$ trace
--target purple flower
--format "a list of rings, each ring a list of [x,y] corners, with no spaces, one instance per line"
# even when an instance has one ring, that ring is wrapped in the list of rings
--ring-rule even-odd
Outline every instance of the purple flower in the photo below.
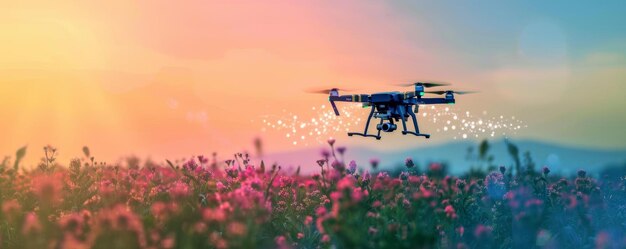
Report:
[[[543,167],[543,173],[544,175],[548,175],[550,173],[550,169],[547,167]]]
[[[371,176],[368,170],[367,169],[364,173],[363,177],[363,181],[369,181],[371,178]]]
[[[491,198],[498,199],[502,199],[502,198],[506,191],[506,188],[504,182],[504,177],[501,173],[497,172],[493,172],[486,176],[485,181],[485,186],[488,194]]]
[[[330,152],[327,150],[323,149],[321,152],[321,154],[324,158],[328,158],[330,156]]]
[[[370,162],[372,168],[375,169],[377,168],[379,164],[379,160],[374,158],[375,159],[371,159]]]
[[[350,162],[348,168],[348,173],[351,174],[355,173],[356,171],[357,165],[355,161],[353,160],[351,161]]]
[[[342,171],[344,170],[344,165],[341,163],[337,161],[333,161],[333,164],[332,162],[331,167],[335,169],[335,170]]]
[[[337,152],[341,155],[343,155],[345,153],[346,149],[346,147],[341,146],[343,147],[337,147]]]
[[[413,162],[412,158],[408,157],[408,159],[407,157],[405,161],[405,165],[407,168],[411,168],[415,166],[414,162]]]

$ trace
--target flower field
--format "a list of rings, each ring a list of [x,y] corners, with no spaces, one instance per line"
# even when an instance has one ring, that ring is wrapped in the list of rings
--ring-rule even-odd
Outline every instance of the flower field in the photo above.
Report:
[[[320,160],[309,165],[318,169],[315,175],[302,175],[299,170],[288,172],[277,165],[267,165],[239,153],[226,160],[217,160],[216,155],[159,164],[130,158],[120,165],[108,165],[95,161],[88,148],[84,148],[84,154],[67,165],[59,165],[55,160],[56,148],[46,147],[41,164],[33,170],[24,170],[18,165],[26,150],[20,150],[13,159],[5,159],[0,167],[0,248],[626,248],[626,191],[624,171],[613,171],[594,178],[582,170],[574,176],[558,176],[546,168],[535,167],[531,160],[518,160],[513,167],[496,167],[484,159],[485,165],[474,168],[461,176],[447,176],[445,164],[416,165],[410,158],[406,159],[404,168],[388,172],[377,169],[378,161],[372,160],[370,165],[359,165],[343,158],[345,147],[336,147],[331,139],[330,149],[322,153]],[[480,158],[486,158],[485,151],[481,151]]]

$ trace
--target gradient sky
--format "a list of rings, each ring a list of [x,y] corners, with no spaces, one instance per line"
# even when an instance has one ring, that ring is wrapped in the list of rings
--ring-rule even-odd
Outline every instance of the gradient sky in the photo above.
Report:
[[[480,94],[458,97],[456,107],[460,110],[516,117],[529,126],[511,136],[515,138],[536,139],[563,144],[601,148],[626,148],[626,99],[626,21],[624,1],[579,2],[563,1],[411,1],[390,3],[377,1],[296,1],[284,2],[234,1],[217,3],[208,1],[112,1],[105,3],[15,1],[0,3],[0,111],[4,121],[0,123],[0,152],[8,155],[21,146],[30,145],[29,159],[34,162],[42,153],[38,150],[48,143],[58,147],[63,160],[79,155],[82,145],[89,145],[96,156],[109,160],[132,154],[157,158],[185,156],[216,151],[222,154],[251,149],[254,137],[262,137],[267,151],[302,150],[302,145],[295,146],[278,131],[261,132],[263,117],[297,113],[303,119],[315,117],[312,107],[328,104],[326,96],[303,93],[306,88],[335,86],[358,89],[363,92],[403,90],[387,84],[427,80],[452,81],[455,89],[479,90]],[[433,134],[430,140],[409,138],[394,134],[380,141],[336,135],[340,143],[385,149],[425,145],[450,141],[452,135],[436,133],[437,124],[424,123],[421,128]]]

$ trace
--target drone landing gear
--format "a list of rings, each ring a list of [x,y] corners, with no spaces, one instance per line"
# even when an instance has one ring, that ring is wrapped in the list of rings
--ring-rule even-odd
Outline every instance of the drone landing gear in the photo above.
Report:
[[[381,138],[381,136],[367,134],[354,132],[350,132],[349,131],[348,136],[358,135],[357,136],[369,137],[373,137],[377,139],[378,140],[382,139]]]
[[[403,135],[410,134],[417,136],[423,136],[428,139],[429,137],[430,139],[430,134],[423,134],[417,133],[410,131],[402,131],[402,133]]]
[[[419,133],[419,128],[417,123],[417,119],[415,114],[411,109],[409,106],[406,106],[405,110],[407,114],[411,116],[416,132],[408,131],[406,126],[406,122],[404,118],[404,114],[402,109],[400,109],[401,115],[403,117],[402,120],[403,129],[402,134],[404,135],[411,134],[417,136],[423,136],[428,139],[430,138],[430,134],[425,134]]]
[[[376,108],[372,107],[366,123],[366,125],[363,133],[354,132],[350,132],[349,131],[348,136],[358,135],[357,136],[369,137],[373,137],[380,141],[381,138],[380,134],[381,132],[379,129],[377,135],[373,135],[367,134],[370,122],[372,117],[375,110],[375,109]],[[382,125],[382,121],[381,119],[381,123]]]

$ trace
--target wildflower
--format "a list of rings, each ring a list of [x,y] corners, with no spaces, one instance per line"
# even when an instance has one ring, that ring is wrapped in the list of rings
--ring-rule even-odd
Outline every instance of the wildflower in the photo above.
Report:
[[[493,172],[486,176],[485,181],[485,187],[487,188],[487,192],[491,198],[497,199],[501,199],[505,193],[506,191],[504,181],[504,177],[501,173],[497,172]]]
[[[179,199],[188,196],[190,192],[189,186],[185,183],[181,182],[176,182],[170,189],[170,195],[175,199]]]
[[[198,165],[194,159],[193,157],[183,164],[183,169],[187,170],[188,171],[194,171],[198,166]]]
[[[363,181],[365,182],[369,182],[371,177],[371,176],[369,172],[369,171],[366,170],[363,176]]]
[[[321,206],[317,208],[316,211],[315,210],[317,216],[320,217],[326,214],[327,213],[327,209],[325,207]]]
[[[2,205],[2,213],[5,215],[9,215],[7,216],[12,217],[14,216],[21,210],[21,206],[19,202],[15,199],[5,201]]]
[[[489,226],[479,225],[475,228],[474,232],[474,236],[477,238],[484,238],[490,236],[493,229]]]
[[[245,234],[247,229],[245,225],[239,222],[233,222],[228,225],[228,232],[232,235],[237,236],[241,236]]]
[[[343,155],[345,153],[346,149],[346,147],[341,146],[343,147],[337,147],[337,152],[341,155]]]
[[[57,203],[61,200],[62,196],[61,192],[63,187],[62,178],[61,180],[62,175],[58,174],[52,175],[41,175],[33,177],[31,183],[31,190],[35,196],[37,196],[39,199],[48,204],[53,204]]]
[[[322,160],[324,159],[320,160],[317,160],[317,165],[318,163],[319,167],[323,167],[324,163],[325,165],[326,160]]]
[[[409,176],[409,173],[407,172],[401,172],[399,176],[399,178],[403,181],[404,181],[408,180]]]
[[[38,232],[42,230],[42,226],[37,215],[33,212],[30,212],[26,214],[24,223],[22,229],[22,233],[25,235]]]
[[[203,156],[204,155],[200,155],[196,157],[198,158],[198,160],[202,165],[207,164],[209,159],[208,158]]]
[[[336,140],[333,138],[329,138],[328,141],[327,141],[330,146],[333,146],[335,144]]]
[[[466,185],[466,181],[461,179],[457,179],[456,181],[456,185],[459,190],[463,190],[464,189]]]
[[[227,175],[232,178],[237,178],[237,177],[239,173],[238,169],[233,165],[233,166],[227,169],[226,170]]]
[[[595,241],[596,248],[610,248],[608,246],[610,242],[609,233],[607,233],[606,231],[602,231],[597,233]]]
[[[304,220],[304,225],[308,226],[309,225],[312,223],[313,219],[314,218],[310,216],[306,216]]]
[[[375,169],[377,168],[379,164],[379,160],[374,158],[375,159],[371,159],[370,162],[372,168]]]
[[[376,235],[378,233],[378,229],[375,228],[370,226],[368,230],[369,235],[372,236]]]
[[[301,239],[305,237],[306,236],[302,233],[300,232],[298,233],[297,234],[297,239]]]
[[[218,181],[215,185],[218,192],[222,192],[226,190],[226,186],[220,181]]]
[[[218,223],[222,222],[226,219],[226,215],[223,209],[219,208],[214,209],[210,208],[206,208],[208,209],[204,209],[202,215],[204,220],[207,221],[214,221]]]
[[[326,159],[327,160],[330,156],[330,152],[328,150],[324,149],[321,151],[321,153],[322,157]]]
[[[458,217],[457,216],[455,210],[452,205],[447,205],[444,210],[444,213],[445,211],[447,217],[450,218],[454,219]]]
[[[327,243],[330,242],[330,238],[328,234],[324,234],[321,239],[322,244],[323,243]]]
[[[407,168],[411,168],[415,166],[414,162],[413,162],[412,158],[408,157],[405,160],[405,165]]]
[[[344,166],[343,163],[341,163],[337,161],[333,161],[333,163],[331,165],[332,168],[338,171],[342,171],[344,170]]]
[[[161,243],[161,248],[169,249],[170,248],[174,248],[175,244],[175,240],[173,236],[168,236],[162,240]]]
[[[503,174],[506,172],[506,167],[504,166],[500,166],[499,169],[500,173]]]
[[[348,174],[354,174],[356,171],[357,165],[355,161],[354,160],[350,161],[350,162],[348,166]]]
[[[542,169],[543,174],[547,176],[551,171],[550,170],[548,167],[543,167],[543,171]]]
[[[463,236],[465,229],[463,226],[459,226],[456,230],[459,234],[461,236]]]
[[[77,213],[73,213],[71,214],[62,216],[58,221],[59,225],[63,230],[68,231],[73,233],[77,233],[80,229],[82,225],[82,220],[83,222],[81,215]]]
[[[586,176],[586,171],[581,169],[581,171],[580,169],[577,173],[578,177],[583,178],[587,177]]]

